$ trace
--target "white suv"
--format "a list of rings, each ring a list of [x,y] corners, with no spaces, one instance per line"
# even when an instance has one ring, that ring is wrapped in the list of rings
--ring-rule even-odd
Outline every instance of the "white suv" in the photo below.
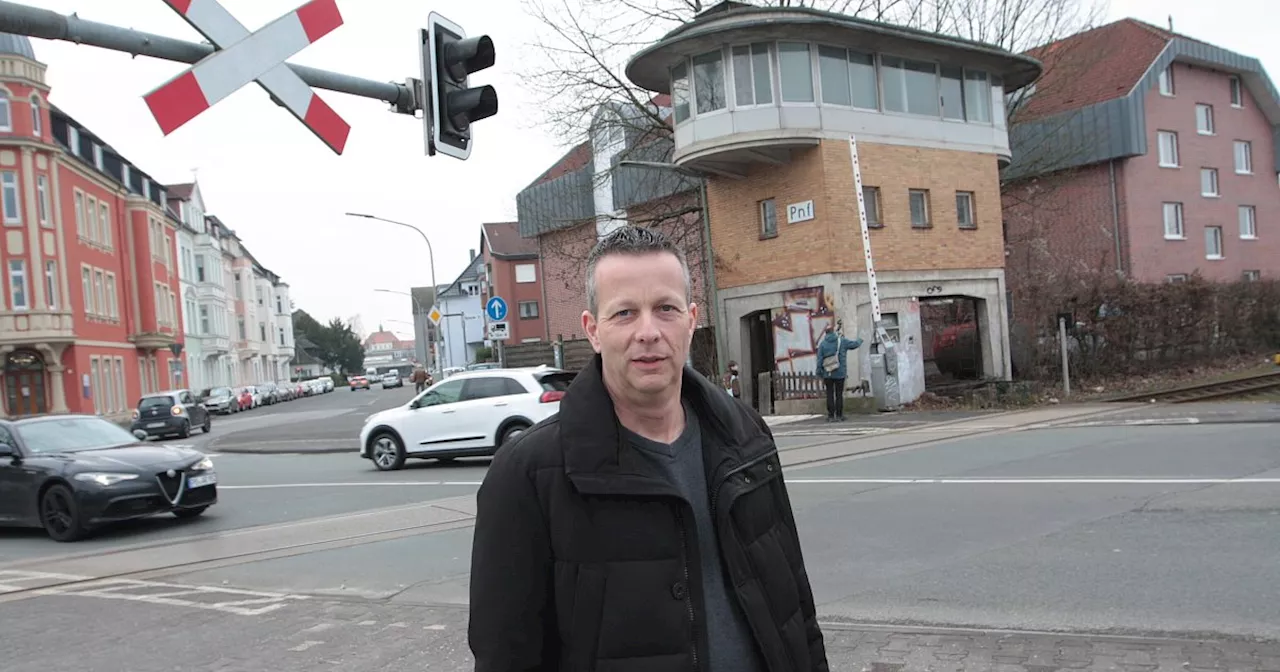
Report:
[[[499,447],[536,423],[557,413],[560,401],[575,373],[546,367],[515,369],[493,369],[458,373],[428,388],[407,404],[368,416],[360,433],[360,457],[372,460],[376,468],[384,471],[400,469],[407,458],[451,460],[458,457],[493,455]]]

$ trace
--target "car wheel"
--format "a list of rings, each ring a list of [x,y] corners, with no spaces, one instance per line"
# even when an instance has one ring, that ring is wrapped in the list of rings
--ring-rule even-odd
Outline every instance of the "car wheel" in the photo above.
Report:
[[[178,434],[179,438],[189,438],[191,434],[192,427],[191,429],[190,421],[187,421],[182,427],[181,431]]]
[[[201,506],[199,507],[173,510],[173,515],[180,519],[188,519],[197,517],[204,513],[207,510],[208,506]]]
[[[506,428],[503,432],[498,445],[500,447],[505,445],[517,437],[529,428],[527,425],[517,423]]]
[[[202,427],[202,433],[206,434],[210,433],[211,429],[212,420],[211,415],[207,415],[205,422]]]
[[[376,468],[381,471],[399,470],[403,467],[406,457],[402,443],[393,433],[383,432],[376,435],[373,439],[371,450],[371,456]]]
[[[82,538],[87,532],[82,520],[72,491],[66,485],[56,484],[46,490],[40,499],[40,515],[42,524],[49,537],[58,542],[70,542]]]

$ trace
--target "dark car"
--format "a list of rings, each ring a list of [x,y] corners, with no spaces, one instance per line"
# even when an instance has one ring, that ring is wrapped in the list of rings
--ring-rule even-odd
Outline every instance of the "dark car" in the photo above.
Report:
[[[140,442],[135,436],[115,424],[95,416],[61,415],[0,422],[0,525],[44,528],[55,541],[74,541],[105,524],[169,512],[182,519],[198,516],[217,501],[216,476],[211,460],[202,453],[190,449]]]
[[[211,431],[211,415],[205,407],[197,402],[190,390],[175,390],[146,395],[141,398],[133,414],[133,421],[130,429],[135,432],[140,431],[151,437],[160,437],[174,435],[184,438],[189,437],[194,428],[201,428],[204,433]]]

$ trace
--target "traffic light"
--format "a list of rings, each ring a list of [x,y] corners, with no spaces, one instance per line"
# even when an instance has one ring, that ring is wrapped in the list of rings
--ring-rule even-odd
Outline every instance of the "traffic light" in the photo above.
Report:
[[[473,138],[471,123],[492,116],[498,112],[498,100],[495,88],[488,85],[469,89],[469,75],[495,65],[495,53],[492,40],[486,35],[468,38],[461,26],[433,12],[429,16],[428,30],[422,31],[423,83],[429,94],[429,109],[424,109],[424,124],[430,123],[427,153],[432,156],[436,151],[465,161],[471,153]]]

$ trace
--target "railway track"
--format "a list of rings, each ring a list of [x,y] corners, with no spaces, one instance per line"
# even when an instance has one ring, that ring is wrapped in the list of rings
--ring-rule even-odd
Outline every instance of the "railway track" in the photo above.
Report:
[[[1280,390],[1280,371],[1233,380],[1195,385],[1111,399],[1112,402],[1145,402],[1154,401],[1162,403],[1183,403],[1197,401],[1208,401],[1247,396]]]

